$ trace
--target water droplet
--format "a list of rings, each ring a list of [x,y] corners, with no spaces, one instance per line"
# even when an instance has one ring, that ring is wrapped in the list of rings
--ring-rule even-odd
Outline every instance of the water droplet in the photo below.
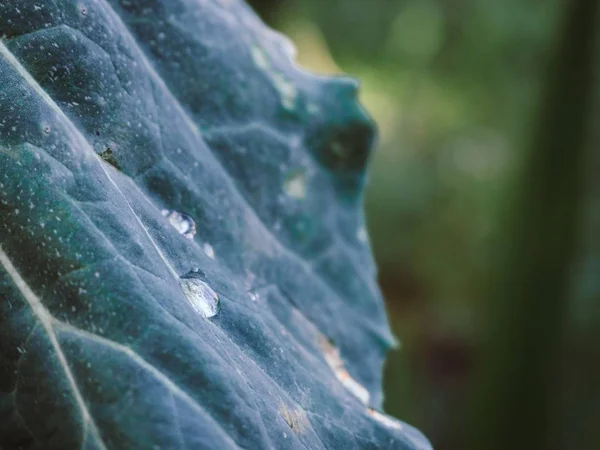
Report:
[[[401,430],[403,427],[402,423],[395,419],[391,417],[377,411],[371,408],[368,408],[368,413],[371,417],[385,426],[389,428],[398,429],[396,430]]]
[[[304,169],[297,169],[290,172],[286,178],[284,182],[284,191],[291,197],[300,200],[304,199],[306,195],[306,174]]]
[[[326,361],[338,380],[356,397],[364,404],[367,405],[370,399],[370,394],[362,385],[352,378],[346,369],[340,355],[339,349],[324,335],[320,334],[318,340]]]
[[[203,250],[204,252],[209,258],[214,259],[215,259],[215,253],[213,248],[210,244],[206,243],[204,243],[203,246]]]
[[[167,218],[173,227],[181,234],[185,237],[189,239],[193,239],[196,233],[196,227],[195,223],[191,217],[183,213],[182,213],[165,209],[161,211],[163,216]]]
[[[183,291],[195,310],[204,318],[209,318],[215,316],[220,311],[220,300],[218,295],[208,284],[205,280],[205,276],[203,272],[198,269],[191,269],[193,270],[180,277],[180,283]]]

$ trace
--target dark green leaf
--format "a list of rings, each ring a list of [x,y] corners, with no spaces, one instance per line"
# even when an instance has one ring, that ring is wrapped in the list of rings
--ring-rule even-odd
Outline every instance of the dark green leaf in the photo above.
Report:
[[[375,270],[365,236],[361,204],[364,168],[374,135],[372,125],[356,102],[356,84],[350,80],[321,78],[299,71],[290,60],[290,44],[261,24],[251,11],[236,0],[46,0],[0,0],[0,177],[0,447],[4,449],[276,449],[429,448],[426,440],[414,429],[381,414],[381,367],[386,351],[393,343],[375,278]]]

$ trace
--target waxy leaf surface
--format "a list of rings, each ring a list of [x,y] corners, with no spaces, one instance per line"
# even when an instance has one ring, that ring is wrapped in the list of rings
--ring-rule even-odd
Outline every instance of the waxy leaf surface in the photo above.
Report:
[[[0,343],[0,449],[28,449],[426,449],[430,446],[418,431],[381,413],[381,370],[385,353],[392,344],[361,212],[364,171],[374,137],[373,126],[356,101],[357,84],[349,79],[320,77],[300,71],[292,62],[293,50],[285,39],[266,28],[246,5],[235,0],[0,0]]]

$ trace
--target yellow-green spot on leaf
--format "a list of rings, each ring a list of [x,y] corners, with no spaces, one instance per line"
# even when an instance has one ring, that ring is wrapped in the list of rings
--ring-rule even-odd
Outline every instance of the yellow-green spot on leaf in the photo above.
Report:
[[[288,110],[292,110],[296,107],[297,90],[293,83],[280,73],[276,72],[271,66],[270,62],[263,49],[257,45],[253,45],[250,50],[252,58],[257,67],[266,72],[266,73],[272,81],[281,98],[282,105]]]
[[[278,73],[273,73],[271,76],[276,88],[280,92],[282,104],[285,109],[292,110],[296,107],[297,94],[297,90],[295,86],[282,75]]]
[[[262,49],[258,46],[254,45],[251,48],[251,52],[252,58],[256,65],[261,69],[266,71],[269,69],[270,65],[266,55]]]
[[[288,425],[294,433],[299,434],[303,433],[309,427],[309,423],[308,419],[304,410],[298,407],[292,409],[287,407],[286,405],[282,404],[279,409],[281,415],[284,420]]]
[[[306,174],[304,169],[297,169],[291,171],[286,178],[284,184],[284,189],[287,195],[295,199],[301,200],[306,197]]]
[[[321,113],[321,109],[317,104],[313,103],[309,103],[307,106],[307,110],[309,114],[314,115]]]

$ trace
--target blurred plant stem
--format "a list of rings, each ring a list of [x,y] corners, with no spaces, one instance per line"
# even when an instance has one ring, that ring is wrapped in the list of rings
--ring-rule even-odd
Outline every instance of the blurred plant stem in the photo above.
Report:
[[[598,0],[570,0],[565,3],[565,19],[540,105],[530,148],[507,208],[497,241],[498,265],[491,275],[483,342],[478,355],[478,371],[475,375],[469,426],[471,436],[469,448],[475,450],[525,449],[532,450],[553,448],[548,440],[552,417],[554,390],[561,344],[562,328],[569,295],[570,267],[573,260],[581,211],[584,182],[584,167],[589,157],[586,144],[591,124],[590,108],[594,90],[594,69],[599,50],[595,45],[599,13]]]

